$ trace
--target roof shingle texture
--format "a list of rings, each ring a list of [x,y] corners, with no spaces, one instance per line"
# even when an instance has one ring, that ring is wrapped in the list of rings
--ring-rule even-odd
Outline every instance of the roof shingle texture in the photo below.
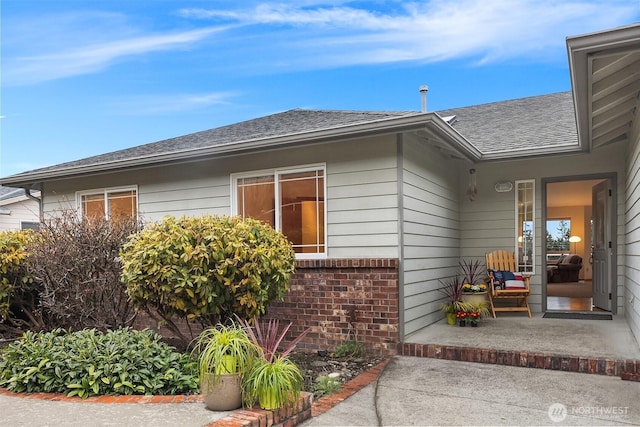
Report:
[[[269,138],[369,122],[414,114],[418,112],[384,112],[360,111],[314,110],[294,109],[288,111],[220,127],[108,153],[38,169],[37,172],[67,168],[96,165],[109,162],[132,159],[144,156],[166,154],[195,149],[214,147],[244,141]]]
[[[436,112],[442,117],[455,115],[457,120],[452,126],[484,154],[506,152],[524,148],[554,146],[569,144],[577,145],[577,136],[573,103],[571,91],[552,94],[452,109]],[[143,157],[216,147],[247,141],[272,138],[365,123],[411,115],[420,114],[416,111],[390,112],[293,109],[263,117],[130,148],[13,175],[17,177],[35,172],[45,172],[129,160]]]
[[[452,126],[485,155],[493,153],[536,147],[540,148],[553,146],[578,144],[576,123],[573,100],[571,92],[562,92],[552,94],[439,111],[438,114],[443,117],[455,115],[457,120]]]

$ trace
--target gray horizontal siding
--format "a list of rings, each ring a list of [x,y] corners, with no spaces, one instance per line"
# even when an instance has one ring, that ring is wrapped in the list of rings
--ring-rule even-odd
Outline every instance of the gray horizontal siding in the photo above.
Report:
[[[623,312],[630,327],[636,339],[640,341],[640,129],[638,113],[635,120],[636,128],[632,135],[632,140],[627,158],[624,206],[624,233],[627,241],[618,240],[618,244],[624,244],[625,264],[623,275],[624,279],[619,283],[622,287],[618,293],[617,303],[623,307]]]
[[[75,209],[75,191],[123,186],[138,185],[139,214],[145,221],[156,221],[167,215],[188,216],[205,214],[226,215],[231,213],[231,191],[230,174],[235,173],[314,164],[326,163],[328,256],[334,258],[342,257],[355,258],[373,257],[398,258],[398,208],[396,146],[395,136],[353,140],[245,155],[215,160],[197,161],[176,165],[164,166],[48,183],[45,189],[45,211],[50,212],[62,209]]]
[[[404,337],[442,318],[441,305],[444,297],[438,290],[441,286],[440,280],[452,274],[459,260],[459,215],[457,163],[444,157],[439,153],[416,139],[405,138],[403,146],[402,196],[403,206],[403,287],[402,291],[403,323]]]

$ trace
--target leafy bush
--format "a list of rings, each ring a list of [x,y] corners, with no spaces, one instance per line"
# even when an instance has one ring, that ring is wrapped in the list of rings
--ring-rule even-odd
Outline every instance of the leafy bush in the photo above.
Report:
[[[224,323],[236,315],[246,320],[264,314],[271,301],[283,298],[288,289],[289,279],[295,268],[295,254],[290,243],[283,235],[264,223],[250,218],[202,216],[177,218],[167,217],[160,222],[150,225],[126,243],[121,253],[123,267],[122,279],[127,285],[127,292],[138,309],[157,312],[176,335],[188,340],[175,325],[172,320],[173,316],[199,321],[206,326]]]
[[[149,330],[137,331],[125,328],[104,333],[91,329],[72,333],[59,329],[46,333],[27,332],[18,340],[3,350],[0,359],[0,386],[16,392],[57,392],[84,398],[94,395],[135,394],[164,394],[197,393],[197,366],[188,355],[175,352],[173,348],[160,341],[160,337]]]
[[[40,285],[40,307],[44,324],[41,329],[50,330],[57,328],[73,329],[96,328],[103,330],[131,326],[135,317],[135,311],[126,294],[126,287],[120,280],[119,251],[130,235],[138,231],[140,227],[136,221],[124,219],[118,221],[101,218],[79,218],[75,212],[64,211],[45,221],[41,225],[38,237],[29,247],[30,255],[28,262],[28,270]]]
[[[34,238],[34,233],[30,231],[10,231],[8,232],[0,232],[0,332],[21,333],[24,327],[39,326],[35,316],[37,292],[32,278],[27,271],[26,265],[29,255],[27,247]]]
[[[366,350],[365,346],[361,343],[355,340],[351,340],[342,343],[335,348],[334,356],[339,358],[348,357],[364,357]]]

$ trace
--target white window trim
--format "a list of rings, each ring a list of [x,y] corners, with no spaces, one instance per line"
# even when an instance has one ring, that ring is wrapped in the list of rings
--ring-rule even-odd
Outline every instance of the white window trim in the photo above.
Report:
[[[280,200],[280,193],[278,176],[284,174],[296,173],[323,170],[324,186],[323,190],[324,198],[323,208],[324,212],[324,252],[320,253],[296,253],[296,259],[326,259],[328,254],[327,217],[327,180],[326,163],[317,163],[319,164],[300,165],[300,166],[266,169],[236,173],[230,174],[231,200],[231,215],[238,215],[237,202],[238,202],[237,189],[237,180],[243,178],[247,178],[265,175],[269,175],[274,176],[275,200]],[[276,214],[275,216],[276,230],[281,230],[280,206],[276,206]]]
[[[105,199],[105,218],[109,220],[108,210],[107,195],[111,193],[123,191],[135,191],[136,195],[136,220],[138,220],[139,210],[139,193],[137,184],[132,186],[122,186],[116,187],[100,188],[88,190],[76,191],[76,210],[79,217],[81,218],[83,214],[82,209],[82,196],[102,194]]]

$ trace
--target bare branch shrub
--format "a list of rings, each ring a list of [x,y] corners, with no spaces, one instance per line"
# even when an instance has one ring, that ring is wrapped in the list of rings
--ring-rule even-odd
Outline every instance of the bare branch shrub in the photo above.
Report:
[[[139,231],[141,227],[137,221],[128,219],[108,220],[101,218],[79,218],[74,211],[62,211],[44,222],[41,226],[38,240],[30,247],[30,256],[28,262],[28,271],[40,285],[40,308],[46,315],[46,330],[60,327],[73,330],[84,328],[111,329],[132,325],[135,318],[135,312],[125,292],[126,286],[120,282],[121,269],[119,257],[119,251],[129,236]]]

